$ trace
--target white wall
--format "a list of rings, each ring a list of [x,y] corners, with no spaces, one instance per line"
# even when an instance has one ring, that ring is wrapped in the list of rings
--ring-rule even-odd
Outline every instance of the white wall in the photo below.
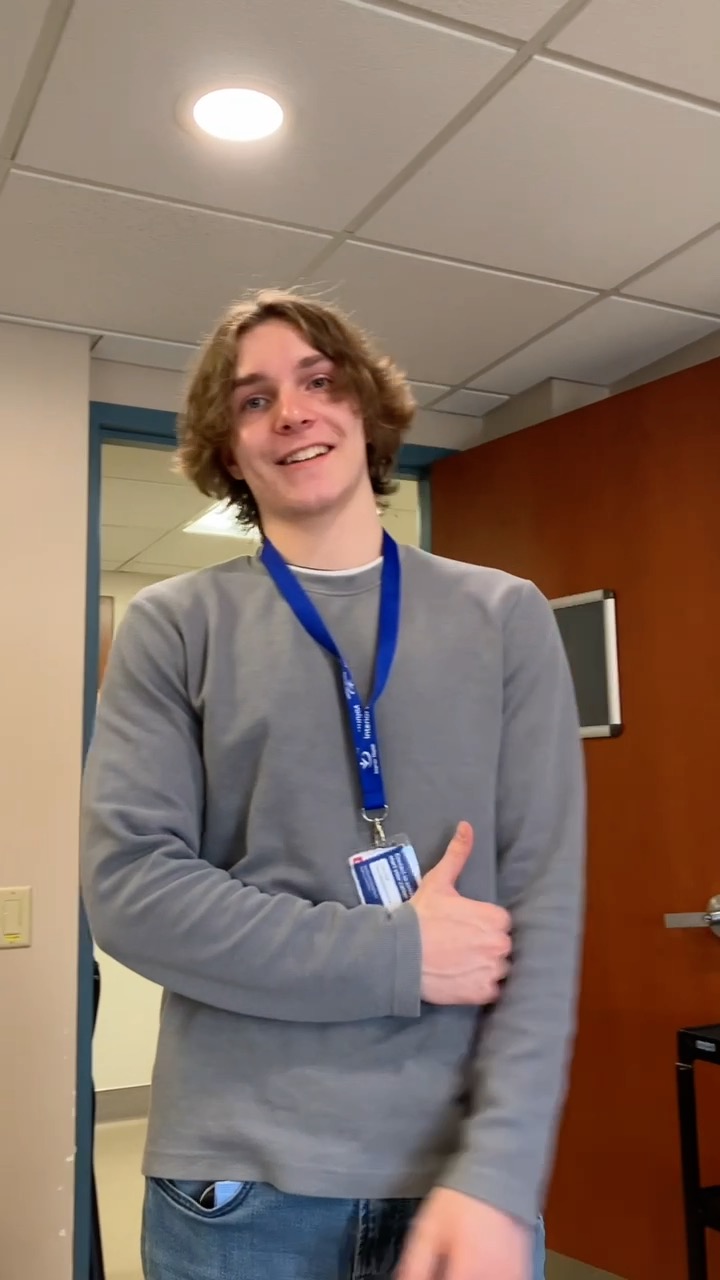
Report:
[[[617,394],[662,378],[704,362],[720,357],[720,332],[714,331],[706,336],[635,372],[619,382],[612,387],[612,394]]]
[[[9,1280],[71,1280],[73,1239],[78,921],[78,814],[82,758],[87,522],[89,343],[83,336],[0,323],[0,429],[3,500],[0,506],[3,589],[0,766],[0,884],[33,887],[33,935],[30,949],[0,951],[0,1094],[5,1100],[0,1144],[0,1273]],[[62,546],[62,573],[57,569],[57,547]]]
[[[157,1037],[161,989],[133,972],[96,948],[101,974],[101,999],[93,1042],[93,1072],[97,1092],[145,1086],[150,1082]],[[115,602],[114,625],[118,627],[130,601],[137,592],[158,579],[138,574],[106,572],[101,575],[101,594],[112,596]]]

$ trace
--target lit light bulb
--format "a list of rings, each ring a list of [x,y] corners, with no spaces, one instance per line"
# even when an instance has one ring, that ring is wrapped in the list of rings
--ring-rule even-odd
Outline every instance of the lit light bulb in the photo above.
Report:
[[[227,141],[254,141],[269,136],[281,127],[284,117],[283,110],[277,101],[268,95],[252,89],[227,88],[213,91],[203,96],[194,105],[193,118],[200,128],[212,136]]]

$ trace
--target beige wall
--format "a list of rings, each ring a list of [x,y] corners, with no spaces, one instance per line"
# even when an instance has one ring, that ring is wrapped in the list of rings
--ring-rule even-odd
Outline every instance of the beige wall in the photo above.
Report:
[[[0,953],[0,1006],[2,1013],[0,1064],[0,1272],[10,1280],[70,1280],[72,1272],[78,922],[78,806],[81,769],[84,659],[89,368],[88,340],[81,336],[0,323],[0,439],[2,443],[3,502],[0,506],[0,542],[4,581],[2,632],[2,734],[0,741],[1,885],[32,885],[34,917],[32,947]],[[54,552],[62,546],[62,572],[58,572]]]
[[[100,585],[101,595],[110,596],[114,599],[114,630],[116,631],[131,601],[143,588],[164,579],[139,573],[102,571]]]
[[[91,362],[90,385],[90,400],[174,412],[180,410],[185,382],[185,376],[176,372],[94,359]]]

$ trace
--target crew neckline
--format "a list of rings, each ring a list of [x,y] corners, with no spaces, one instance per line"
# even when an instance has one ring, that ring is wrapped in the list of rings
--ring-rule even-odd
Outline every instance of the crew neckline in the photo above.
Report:
[[[321,579],[335,579],[349,577],[377,568],[383,561],[383,557],[381,556],[366,564],[348,569],[336,570],[313,569],[292,564],[288,565],[294,573]]]

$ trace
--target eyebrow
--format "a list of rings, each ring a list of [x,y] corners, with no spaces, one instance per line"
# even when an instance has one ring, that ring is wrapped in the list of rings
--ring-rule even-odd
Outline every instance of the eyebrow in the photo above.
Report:
[[[233,379],[232,388],[233,392],[239,388],[273,381],[269,375],[261,372],[254,372]],[[322,363],[332,362],[329,357],[321,353],[304,357],[297,363],[296,370],[306,370]]]

